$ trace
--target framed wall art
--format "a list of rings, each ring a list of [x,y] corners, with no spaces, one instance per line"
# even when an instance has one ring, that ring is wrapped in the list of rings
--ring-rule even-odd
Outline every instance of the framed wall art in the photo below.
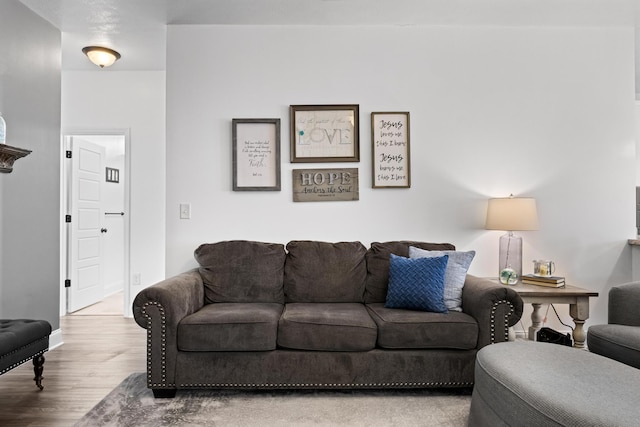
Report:
[[[273,119],[232,119],[233,148],[233,191],[281,191],[280,136],[280,118]]]
[[[359,162],[359,106],[354,104],[348,105],[290,105],[291,138],[291,163],[332,162]]]
[[[371,112],[372,141],[372,160],[373,164],[372,171],[372,178],[373,188],[410,188],[410,131],[409,112]]]
[[[293,202],[342,201],[355,201],[359,200],[359,191],[358,168],[342,168],[338,169],[292,169],[293,195]]]

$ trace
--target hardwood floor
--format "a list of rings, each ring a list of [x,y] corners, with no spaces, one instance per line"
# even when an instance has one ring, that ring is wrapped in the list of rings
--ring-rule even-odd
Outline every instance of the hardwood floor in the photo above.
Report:
[[[43,391],[39,391],[33,380],[34,375],[32,362],[28,362],[0,377],[0,426],[6,427],[43,426],[71,426],[132,372],[145,372],[146,344],[146,331],[138,326],[133,319],[116,316],[66,316],[61,318],[61,328],[64,342],[62,346],[45,353]]]

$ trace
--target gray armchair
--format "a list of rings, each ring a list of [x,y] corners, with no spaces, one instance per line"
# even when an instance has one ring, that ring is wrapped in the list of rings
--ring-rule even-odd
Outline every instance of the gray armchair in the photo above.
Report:
[[[590,326],[588,330],[587,343],[590,351],[640,369],[640,282],[634,282],[612,287],[609,292],[608,315],[608,324]]]

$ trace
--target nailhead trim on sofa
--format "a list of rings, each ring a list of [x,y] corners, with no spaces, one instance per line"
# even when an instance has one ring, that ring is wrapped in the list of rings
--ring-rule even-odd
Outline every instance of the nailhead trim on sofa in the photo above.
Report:
[[[510,316],[514,313],[514,308],[513,304],[506,300],[501,300],[494,303],[492,307],[491,316],[490,326],[491,334],[491,344],[494,344],[496,342],[495,339],[496,328],[495,321],[495,314],[498,308],[502,304],[508,304],[510,308],[509,312],[504,315],[504,321],[505,325],[508,325],[508,320]],[[508,327],[506,327],[504,333],[504,341],[508,341]]]
[[[289,388],[293,387],[302,388],[384,388],[401,387],[405,388],[410,387],[420,387],[424,388],[435,387],[469,387],[473,386],[473,382],[391,382],[389,383],[370,383],[364,384],[342,383],[303,383],[253,384],[219,383],[208,383],[180,384],[180,388],[188,388],[192,387],[199,388],[203,387],[214,388],[223,388],[227,387],[240,388]]]
[[[157,387],[170,388],[175,388],[175,383],[166,383],[166,317],[164,308],[159,302],[151,301],[144,304],[142,308],[142,313],[147,320],[147,372],[147,384],[149,388]],[[156,306],[160,312],[161,326],[161,375],[162,379],[161,383],[152,383],[152,377],[153,367],[151,358],[152,346],[152,320],[150,315],[146,311],[147,307],[151,305]]]

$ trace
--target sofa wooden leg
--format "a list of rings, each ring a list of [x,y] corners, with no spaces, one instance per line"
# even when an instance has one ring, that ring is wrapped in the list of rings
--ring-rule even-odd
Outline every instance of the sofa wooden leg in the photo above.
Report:
[[[174,398],[176,394],[177,389],[152,389],[154,397],[157,398]]]
[[[43,377],[42,375],[43,371],[43,367],[45,360],[44,355],[38,355],[33,358],[34,372],[35,375],[34,380],[36,382],[36,386],[41,390],[43,389],[42,381]]]

